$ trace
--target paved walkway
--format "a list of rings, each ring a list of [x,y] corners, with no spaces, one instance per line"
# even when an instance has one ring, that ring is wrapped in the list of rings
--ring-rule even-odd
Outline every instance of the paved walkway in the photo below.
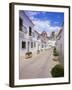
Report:
[[[25,59],[21,58],[20,60],[20,64],[19,77],[21,79],[28,79],[41,78],[50,78],[51,77],[51,73],[50,72],[52,68],[53,67],[60,62],[54,61],[53,60],[53,54],[52,56],[53,52],[52,48],[51,48],[46,51],[41,52],[41,53],[36,56],[36,55],[31,58],[27,59]]]

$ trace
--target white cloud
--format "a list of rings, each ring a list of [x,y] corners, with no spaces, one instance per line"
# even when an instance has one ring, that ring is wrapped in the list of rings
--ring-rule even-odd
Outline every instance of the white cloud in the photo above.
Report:
[[[58,32],[56,31],[60,30],[61,27],[57,26],[51,26],[50,20],[41,20],[43,19],[40,20],[39,18],[35,18],[35,15],[41,14],[41,12],[31,12],[32,11],[28,12],[30,11],[26,12],[25,12],[29,17],[31,19],[35,26],[34,25],[34,29],[41,33],[42,31],[46,31],[48,34],[49,36],[52,31]],[[60,22],[55,22],[57,24]],[[46,13],[44,12],[42,12],[42,13]],[[59,17],[58,16],[58,18],[59,18]]]
[[[60,30],[61,27],[57,26],[52,26],[50,25],[50,21],[46,20],[42,21],[43,20],[34,20],[33,23],[35,24],[34,29],[40,32],[45,31],[50,35],[51,32],[53,31],[58,32],[56,31]]]
[[[36,12],[30,11],[26,11],[24,12],[28,15],[27,16],[31,17],[30,18],[35,16],[36,15],[40,14],[40,12]]]
[[[43,20],[35,20],[32,22],[36,25],[35,26],[34,28],[39,30],[40,31],[44,31],[45,30],[46,31],[50,25],[50,22],[46,20],[42,21]]]
[[[52,31],[56,31],[60,30],[61,27],[57,26],[51,26],[48,28]]]

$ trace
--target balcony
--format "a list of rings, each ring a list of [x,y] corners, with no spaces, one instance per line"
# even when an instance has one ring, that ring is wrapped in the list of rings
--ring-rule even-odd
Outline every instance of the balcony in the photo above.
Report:
[[[32,32],[28,32],[26,27],[24,26],[22,26],[19,32],[19,37],[22,38],[23,38],[31,40],[33,39]]]
[[[23,31],[19,31],[19,36],[20,38],[24,38],[25,35]]]
[[[26,35],[27,33],[27,28],[24,26],[22,26],[22,30]]]
[[[19,31],[19,37],[22,38],[28,39],[31,40],[33,39],[33,37],[28,35],[28,33],[26,34],[25,35],[24,31]]]
[[[27,28],[24,26],[20,26],[19,35],[20,38],[25,38],[25,37],[27,33]]]
[[[27,39],[28,38],[30,40],[34,39],[33,38],[33,37],[28,35]]]

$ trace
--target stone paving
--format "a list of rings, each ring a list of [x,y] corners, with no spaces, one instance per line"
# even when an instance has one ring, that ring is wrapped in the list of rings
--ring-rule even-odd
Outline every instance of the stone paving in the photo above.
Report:
[[[52,68],[53,67],[60,62],[56,61],[53,61],[53,49],[51,48],[47,49],[49,50],[44,51],[39,54],[35,55],[32,56],[34,57],[27,59],[23,59],[25,58],[20,57],[20,61],[19,72],[19,78],[22,79],[29,79],[42,78],[48,78],[52,77],[50,72]]]

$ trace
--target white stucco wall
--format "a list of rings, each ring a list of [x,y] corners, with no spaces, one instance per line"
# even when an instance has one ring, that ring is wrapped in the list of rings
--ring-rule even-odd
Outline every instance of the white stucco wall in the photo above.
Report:
[[[29,27],[30,25],[33,30],[33,26],[34,26],[30,19],[29,19],[23,11],[19,11],[19,18],[20,16],[23,20],[23,24],[27,29],[27,33],[28,31],[27,36],[29,32]]]
[[[23,20],[23,24],[27,29],[27,33],[22,32],[24,31],[19,31],[19,44],[20,52],[20,56],[24,56],[28,49],[28,42],[30,42],[29,46],[29,50],[32,51],[33,48],[31,48],[31,42],[32,42],[34,41],[30,40],[29,33],[29,25],[32,29],[33,32],[33,26],[34,26],[32,22],[30,20],[25,14],[23,11],[19,11],[19,17]],[[26,48],[24,50],[22,47],[22,41],[25,41],[26,43]]]
[[[27,31],[27,33],[24,32],[24,28],[23,31],[19,31],[19,46],[20,50],[19,48],[20,52],[20,56],[25,56],[25,53],[28,52],[28,41],[29,43],[29,52],[30,52],[34,53],[32,54],[37,53],[38,50],[42,51],[40,50],[42,49],[45,49],[45,43],[41,42],[41,40],[43,38],[44,40],[44,37],[43,37],[41,38],[41,36],[38,40],[39,33],[38,35],[38,32],[37,32],[32,28],[34,28],[34,24],[32,22],[28,17],[29,16],[25,16],[27,15],[22,11],[19,11],[19,16],[23,21],[23,26],[25,26]],[[29,36],[29,27],[31,27],[32,29],[32,36]],[[22,41],[26,42],[26,48],[22,48]],[[31,42],[33,42],[33,48],[31,48]],[[36,43],[36,45],[34,48],[34,43]],[[42,48],[42,44],[44,44],[44,47]],[[47,43],[48,45],[48,41],[47,39]],[[46,48],[48,48],[47,46]],[[34,34],[34,35],[33,36],[33,34]]]
[[[56,47],[60,57],[60,61],[63,65],[64,61],[64,29],[63,29],[59,36],[60,38],[60,39],[56,41]]]

